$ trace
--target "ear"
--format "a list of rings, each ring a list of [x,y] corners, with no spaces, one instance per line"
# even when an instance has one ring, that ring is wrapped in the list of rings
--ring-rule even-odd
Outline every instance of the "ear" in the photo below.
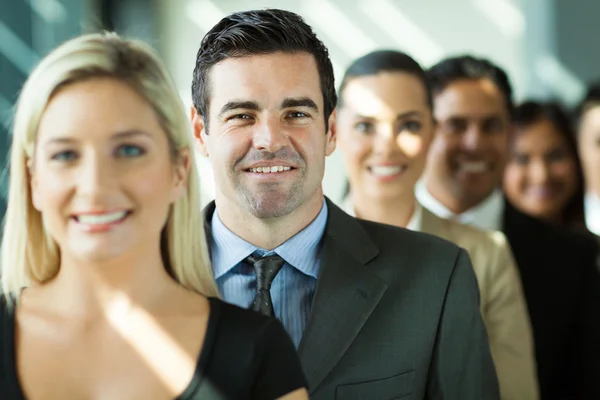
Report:
[[[174,181],[173,202],[177,200],[185,194],[187,189],[190,171],[192,160],[190,154],[190,149],[186,148],[179,151],[178,159],[174,167]]]
[[[41,212],[41,205],[39,191],[39,182],[35,173],[34,175],[33,163],[31,159],[28,159],[26,163],[27,167],[27,171],[26,171],[28,178],[29,182],[32,201],[33,206],[37,211]]]
[[[207,134],[203,116],[197,112],[197,111],[193,105],[190,110],[190,113],[192,124],[195,147],[200,153],[206,157],[209,157],[208,148],[206,144],[206,136]]]
[[[336,148],[337,136],[336,117],[337,119],[337,106],[331,114],[328,120],[328,130],[326,136],[326,157],[332,154]]]

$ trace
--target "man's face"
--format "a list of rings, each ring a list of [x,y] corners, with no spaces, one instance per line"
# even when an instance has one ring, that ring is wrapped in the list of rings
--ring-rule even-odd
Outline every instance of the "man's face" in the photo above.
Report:
[[[435,137],[430,149],[425,177],[426,186],[431,194],[454,212],[461,213],[485,200],[501,182],[503,171],[508,155],[508,141],[511,128],[509,112],[506,107],[504,96],[494,83],[487,79],[473,80],[466,79],[454,81],[434,97],[434,115],[438,123]]]
[[[194,130],[200,150],[210,158],[214,172],[217,203],[225,203],[243,213],[249,213],[258,218],[264,219],[281,217],[291,213],[305,204],[322,200],[321,182],[324,174],[325,160],[335,149],[335,137],[331,128],[326,132],[323,108],[323,99],[316,62],[310,53],[286,53],[278,52],[269,54],[227,59],[215,65],[210,72],[209,83],[208,132],[201,116],[192,111]]]

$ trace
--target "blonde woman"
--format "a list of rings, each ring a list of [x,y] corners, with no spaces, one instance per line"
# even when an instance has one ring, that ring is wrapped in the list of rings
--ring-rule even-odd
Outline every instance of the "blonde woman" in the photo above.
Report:
[[[278,321],[220,302],[209,264],[198,195],[199,191],[187,117],[174,87],[158,57],[142,43],[123,40],[113,34],[92,34],[68,41],[47,56],[31,74],[18,100],[10,162],[10,187],[2,249],[3,304],[0,310],[0,391],[3,399],[273,399],[307,399],[304,380],[293,345]]]

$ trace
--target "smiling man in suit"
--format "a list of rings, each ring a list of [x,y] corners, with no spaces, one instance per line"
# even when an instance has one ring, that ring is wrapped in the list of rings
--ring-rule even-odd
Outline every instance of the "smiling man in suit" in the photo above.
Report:
[[[477,282],[467,253],[454,245],[432,236],[351,218],[323,196],[322,185],[326,157],[334,151],[336,140],[334,124],[336,99],[332,66],[325,46],[298,15],[277,9],[236,13],[222,19],[203,39],[197,57],[192,86],[194,105],[191,111],[197,146],[212,162],[216,184],[216,199],[205,211],[213,269],[224,300],[279,318],[298,347],[312,399],[412,398],[417,399],[499,399],[498,384],[482,319],[479,311]]]
[[[438,123],[435,137],[431,145],[424,177],[416,192],[419,202],[439,217],[452,219],[486,229],[501,230],[506,236],[513,251],[520,274],[532,324],[541,397],[545,400],[584,399],[600,399],[600,387],[600,276],[596,268],[597,244],[595,240],[559,228],[521,213],[506,200],[500,189],[501,178],[508,155],[513,109],[511,84],[506,73],[499,67],[488,60],[465,55],[446,59],[431,67],[428,74],[434,102],[434,116]]]

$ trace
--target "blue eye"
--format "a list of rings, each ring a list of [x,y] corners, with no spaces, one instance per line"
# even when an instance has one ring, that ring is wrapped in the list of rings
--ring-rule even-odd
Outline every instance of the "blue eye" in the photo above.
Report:
[[[355,130],[361,133],[366,134],[371,134],[374,129],[374,127],[372,123],[368,122],[359,122],[355,124]]]
[[[51,160],[63,162],[66,162],[73,161],[77,156],[75,152],[71,150],[64,150],[66,151],[61,151],[52,155]]]
[[[118,156],[125,157],[138,157],[146,153],[145,152],[141,147],[134,145],[121,145],[117,150],[117,152]]]

